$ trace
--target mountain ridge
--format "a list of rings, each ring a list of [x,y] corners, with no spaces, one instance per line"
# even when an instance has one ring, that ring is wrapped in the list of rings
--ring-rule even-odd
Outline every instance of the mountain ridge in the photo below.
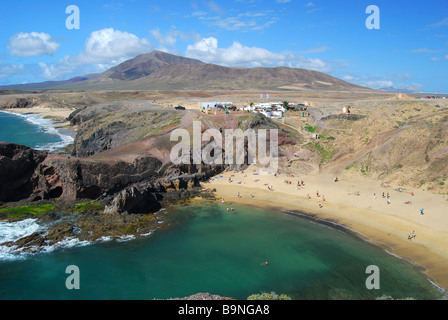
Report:
[[[66,81],[56,82],[54,86],[47,82],[41,83],[41,87],[37,84],[27,87],[35,89],[43,88],[51,90],[57,89],[62,90],[198,90],[214,89],[227,90],[256,90],[260,89],[279,90],[317,90],[340,91],[365,91],[374,92],[375,90],[350,83],[321,72],[305,69],[285,67],[259,67],[255,68],[229,67],[206,63],[198,60],[155,50],[149,53],[139,55],[105,71],[101,74],[89,78],[83,77],[76,77]],[[20,85],[0,87],[0,89],[21,89]]]

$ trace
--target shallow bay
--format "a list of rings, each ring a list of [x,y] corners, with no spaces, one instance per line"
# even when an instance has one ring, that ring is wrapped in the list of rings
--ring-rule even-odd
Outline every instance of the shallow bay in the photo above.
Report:
[[[299,217],[288,215],[274,209],[262,209],[246,206],[233,206],[235,211],[227,211],[225,206],[214,204],[201,204],[167,210],[165,223],[170,223],[171,227],[142,238],[125,242],[114,241],[64,249],[48,253],[32,255],[22,260],[0,262],[0,299],[163,299],[188,296],[200,292],[208,292],[238,299],[246,299],[250,294],[274,291],[279,294],[287,294],[293,299],[373,299],[386,295],[398,299],[409,297],[417,299],[434,299],[440,297],[440,293],[422,273],[406,261],[390,255],[378,248],[349,234]],[[80,290],[67,290],[64,283],[69,275],[64,272],[69,265],[77,265],[80,270]],[[380,271],[380,290],[367,290],[365,283],[368,276],[365,272],[368,265],[377,265]]]

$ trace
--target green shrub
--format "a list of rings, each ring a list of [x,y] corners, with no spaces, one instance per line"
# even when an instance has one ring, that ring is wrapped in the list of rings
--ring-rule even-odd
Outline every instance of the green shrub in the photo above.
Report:
[[[85,203],[80,203],[75,205],[75,211],[78,212],[88,210],[102,210],[103,208],[104,207],[100,204],[95,202],[87,202]]]
[[[313,127],[307,123],[305,125],[305,130],[312,133],[316,132],[317,128],[318,127]]]
[[[55,206],[51,204],[46,204],[48,205],[36,205],[24,206],[13,208],[5,208],[0,210],[0,213],[11,212],[30,213],[28,214],[39,215],[44,214],[50,211],[54,210]]]
[[[254,294],[248,297],[247,300],[290,300],[292,299],[288,296],[284,294],[279,295],[274,292],[270,292],[272,293],[268,293]]]

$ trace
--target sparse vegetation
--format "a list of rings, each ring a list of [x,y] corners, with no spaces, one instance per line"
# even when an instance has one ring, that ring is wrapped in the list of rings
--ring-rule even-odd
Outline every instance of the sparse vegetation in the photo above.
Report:
[[[89,210],[100,210],[104,208],[102,205],[96,202],[88,202],[84,203],[80,203],[75,205],[75,211],[78,212]]]
[[[6,213],[13,212],[26,213],[35,215],[39,215],[44,214],[55,209],[55,205],[51,204],[47,204],[45,205],[36,205],[24,206],[12,208],[8,208],[0,209],[0,213]]]
[[[384,295],[375,299],[378,300],[416,300],[416,299],[412,297],[408,297],[401,299],[396,299],[391,296],[388,296]]]
[[[285,294],[281,294],[279,295],[274,292],[270,292],[272,293],[267,293],[255,294],[251,295],[246,299],[249,300],[291,300],[291,298]]]
[[[328,161],[333,157],[333,153],[330,151],[325,149],[322,145],[317,142],[316,142],[312,145],[318,150],[321,155],[321,163],[324,163]]]
[[[307,123],[306,123],[304,128],[307,132],[314,133],[317,131],[317,127],[314,127],[312,126]]]

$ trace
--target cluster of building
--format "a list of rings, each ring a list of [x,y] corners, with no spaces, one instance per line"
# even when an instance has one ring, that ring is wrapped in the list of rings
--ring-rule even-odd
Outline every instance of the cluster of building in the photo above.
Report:
[[[245,111],[257,113],[260,113],[264,115],[269,118],[281,119],[283,116],[284,112],[286,112],[286,108],[280,103],[276,104],[270,103],[261,103],[259,104],[246,106],[242,108]]]
[[[415,99],[445,99],[448,97],[446,96],[436,95],[438,96],[426,96],[418,97]]]
[[[286,108],[281,102],[277,103],[267,103],[253,104],[245,106],[238,108],[234,106],[232,102],[203,102],[201,105],[201,110],[206,113],[215,111],[220,110],[228,112],[231,111],[245,111],[249,112],[260,113],[269,118],[279,119],[283,118],[284,113],[288,110],[305,111],[308,109],[304,104],[289,104]]]

